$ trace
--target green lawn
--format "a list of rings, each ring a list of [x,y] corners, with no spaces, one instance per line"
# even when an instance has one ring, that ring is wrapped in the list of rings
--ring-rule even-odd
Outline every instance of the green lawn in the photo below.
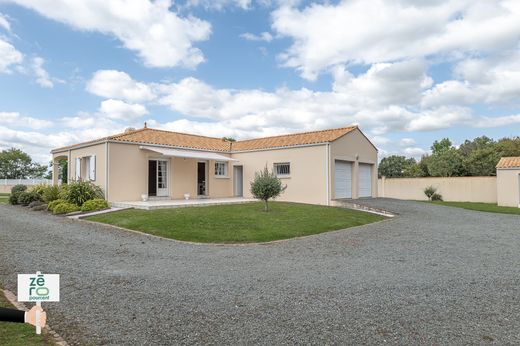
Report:
[[[106,223],[155,235],[180,240],[207,243],[235,243],[264,242],[314,234],[356,226],[383,220],[382,216],[363,212],[340,208],[281,202],[274,202],[270,203],[271,210],[267,213],[263,211],[263,204],[258,202],[243,204],[151,210],[151,211],[133,209],[87,217],[88,220]]]
[[[0,193],[0,204],[6,204],[8,203],[9,195],[11,194]]]
[[[28,324],[4,322],[0,322],[0,345],[18,346],[47,345],[56,345],[52,341],[49,336],[44,334],[38,335],[35,334],[35,327]],[[2,292],[0,290],[0,307],[13,308],[5,298]]]
[[[430,203],[447,206],[462,208],[470,210],[480,211],[487,212],[496,213],[511,214],[515,214],[520,215],[520,208],[509,207],[505,207],[497,206],[497,204],[489,203],[462,202],[430,201]]]

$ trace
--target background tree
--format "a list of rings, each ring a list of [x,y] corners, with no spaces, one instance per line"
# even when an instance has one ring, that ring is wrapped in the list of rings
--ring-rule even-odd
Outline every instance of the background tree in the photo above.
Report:
[[[0,152],[0,178],[7,179],[16,179],[39,178],[43,177],[47,170],[48,169],[46,165],[41,165],[32,161],[30,156],[19,149],[11,148]]]
[[[432,153],[427,164],[428,173],[432,176],[449,177],[456,176],[460,176],[463,171],[462,157],[455,147],[453,147],[451,141],[447,138],[445,138],[440,141],[435,141],[431,147]]]
[[[410,174],[415,174],[416,169],[412,168],[417,165],[415,158],[407,158],[404,156],[395,155],[391,155],[382,159],[380,163],[378,168],[379,172],[379,177],[384,176],[389,178],[404,177],[410,176]]]
[[[253,196],[258,199],[265,201],[265,211],[268,212],[269,210],[268,204],[268,200],[277,197],[284,192],[287,186],[283,186],[281,180],[277,178],[275,173],[268,171],[267,164],[263,171],[257,172],[255,173],[255,177],[251,184],[250,190]]]

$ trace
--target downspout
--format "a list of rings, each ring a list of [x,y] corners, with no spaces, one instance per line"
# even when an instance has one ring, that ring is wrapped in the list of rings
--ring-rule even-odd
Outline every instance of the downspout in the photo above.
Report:
[[[329,174],[330,166],[329,168],[330,162],[330,152],[329,148],[330,144],[328,142],[326,145],[326,192],[327,190],[326,205],[329,206],[330,206],[330,179]]]
[[[105,143],[105,199],[108,203],[109,197],[109,157],[108,159],[109,151],[109,144],[107,140]]]
[[[69,148],[68,152],[68,156],[67,165],[68,163],[67,172],[67,179],[65,183],[68,184],[70,182],[71,172],[71,151]]]

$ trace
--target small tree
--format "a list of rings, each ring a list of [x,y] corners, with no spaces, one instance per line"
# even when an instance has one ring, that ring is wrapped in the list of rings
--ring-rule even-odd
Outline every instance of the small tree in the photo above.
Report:
[[[428,198],[428,200],[432,200],[432,196],[436,194],[437,189],[432,186],[430,186],[424,189],[425,196],[426,195]]]
[[[251,185],[250,191],[255,198],[265,201],[265,211],[268,212],[269,211],[268,202],[269,199],[278,197],[280,194],[284,192],[287,186],[283,186],[281,180],[277,178],[275,172],[270,172],[266,165],[263,171],[255,172],[255,177]]]

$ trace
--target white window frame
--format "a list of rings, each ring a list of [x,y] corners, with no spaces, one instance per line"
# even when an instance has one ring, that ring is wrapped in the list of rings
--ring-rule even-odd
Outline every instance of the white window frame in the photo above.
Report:
[[[278,162],[273,164],[273,171],[274,171],[276,176],[280,178],[285,178],[290,177],[291,173],[291,167],[290,162]],[[284,167],[282,166],[287,166],[287,168],[286,172],[280,173],[279,172],[279,168]]]
[[[228,177],[228,163],[224,161],[215,161],[215,169],[214,173],[215,177]],[[221,167],[221,169],[217,167],[220,165]]]

